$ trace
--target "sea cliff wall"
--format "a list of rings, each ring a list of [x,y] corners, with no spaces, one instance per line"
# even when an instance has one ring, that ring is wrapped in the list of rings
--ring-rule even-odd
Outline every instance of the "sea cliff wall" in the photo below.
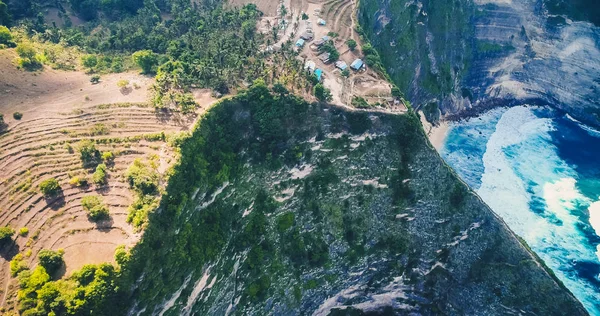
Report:
[[[461,0],[449,1],[435,0],[399,1],[381,0],[360,0],[358,16],[364,34],[379,51],[384,65],[392,78],[413,104],[424,112],[430,120],[438,119],[440,114],[451,117],[476,113],[494,106],[532,103],[550,105],[567,112],[580,121],[600,127],[600,28],[589,21],[570,19],[586,17],[578,13],[586,6],[573,7],[562,11],[555,9],[550,0]]]

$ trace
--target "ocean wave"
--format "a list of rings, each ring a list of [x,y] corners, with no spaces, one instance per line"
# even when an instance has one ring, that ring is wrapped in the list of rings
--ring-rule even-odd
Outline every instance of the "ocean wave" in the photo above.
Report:
[[[600,270],[600,247],[597,242],[600,231],[600,201],[596,201],[597,196],[586,196],[581,190],[581,171],[567,162],[553,137],[566,131],[558,119],[558,114],[547,108],[527,107],[521,106],[503,110],[497,120],[486,120],[490,125],[482,126],[481,121],[456,123],[455,129],[461,131],[447,140],[463,146],[449,146],[443,155],[461,176],[480,177],[480,186],[476,190],[486,203],[519,235],[529,244],[592,314],[600,315],[599,297],[600,290],[596,285],[600,280],[596,272],[589,272]],[[479,159],[482,166],[475,172],[471,169],[463,169]],[[474,137],[472,131],[488,130],[489,136]],[[477,149],[470,152],[464,148]]]

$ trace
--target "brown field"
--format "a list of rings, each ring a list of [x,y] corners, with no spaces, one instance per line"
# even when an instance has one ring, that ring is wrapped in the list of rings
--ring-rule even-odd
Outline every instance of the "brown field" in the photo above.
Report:
[[[146,105],[148,98],[148,88],[154,80],[134,73],[103,75],[100,84],[92,85],[89,81],[89,76],[81,72],[66,72],[49,69],[36,73],[19,71],[11,62],[16,56],[13,50],[0,50],[0,113],[4,114],[8,128],[0,137],[0,226],[10,226],[17,232],[13,238],[15,243],[0,250],[0,306],[12,306],[17,283],[10,275],[9,262],[16,253],[24,253],[30,268],[36,265],[38,252],[42,249],[65,249],[66,275],[86,264],[113,261],[114,250],[119,245],[133,246],[141,237],[126,220],[128,207],[134,198],[123,176],[124,171],[137,158],[158,160],[159,171],[163,172],[176,160],[174,150],[164,141],[143,140],[143,135],[155,134],[164,131],[167,135],[188,130],[194,122],[196,115],[181,116],[175,113],[159,111]],[[81,188],[73,187],[67,183],[73,175],[90,175],[93,170],[83,168],[76,147],[81,139],[95,139],[100,151],[112,151],[116,157],[108,172],[108,184],[101,187],[90,186]],[[99,223],[90,222],[80,204],[81,197],[89,194],[99,194],[110,208],[110,219]],[[63,191],[63,197],[47,200],[41,195],[38,188],[40,182],[51,177],[58,179]],[[194,93],[205,108],[215,101],[204,90]],[[102,123],[106,130],[102,135],[89,136],[90,128]],[[130,80],[131,87],[121,91],[115,83],[122,79]],[[26,236],[20,236],[18,232],[24,226],[30,231]],[[24,114],[21,120],[12,119],[16,110]]]

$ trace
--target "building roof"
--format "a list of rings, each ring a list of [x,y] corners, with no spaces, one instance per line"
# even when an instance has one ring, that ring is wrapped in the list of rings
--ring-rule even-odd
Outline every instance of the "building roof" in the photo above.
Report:
[[[335,64],[336,67],[342,70],[348,69],[346,68],[348,67],[346,63],[347,62],[341,61],[337,61]]]
[[[316,40],[313,44],[317,46],[321,46],[326,42],[322,39],[318,39],[320,40]]]
[[[326,52],[321,54],[317,57],[322,61],[325,62],[325,63],[329,61],[330,55],[330,53]]]
[[[350,67],[356,70],[360,70],[358,69],[362,68],[363,64],[364,64],[362,60],[361,59],[357,59],[353,61]]]
[[[330,40],[330,37],[328,36],[324,36],[323,35],[322,40],[326,42]]]
[[[305,67],[304,65],[305,70],[313,71],[315,69],[316,65],[314,61],[310,60],[308,60],[307,62],[306,60]]]
[[[326,25],[326,21],[323,19],[319,19],[317,23],[320,25],[324,26]]]
[[[319,81],[321,81],[322,75],[322,70],[317,68],[314,73],[315,73],[316,76]]]
[[[305,44],[305,40],[301,38],[299,38],[296,42],[296,44],[295,45],[299,47],[301,47]]]
[[[300,37],[305,40],[312,40],[314,38],[314,34],[310,32],[306,31],[307,32],[302,33]]]

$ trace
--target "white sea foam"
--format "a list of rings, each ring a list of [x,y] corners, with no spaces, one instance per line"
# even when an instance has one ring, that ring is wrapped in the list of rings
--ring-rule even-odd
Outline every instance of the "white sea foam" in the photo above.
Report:
[[[581,192],[578,186],[579,174],[574,168],[561,158],[550,134],[555,128],[552,119],[537,117],[537,108],[527,107],[515,107],[506,110],[495,126],[495,131],[488,139],[468,137],[456,140],[456,143],[465,142],[472,148],[480,148],[473,141],[487,141],[483,158],[484,171],[481,177],[481,186],[477,191],[490,207],[506,221],[509,226],[529,244],[565,284],[582,302],[590,310],[594,310],[598,291],[593,285],[580,278],[575,271],[574,262],[592,262],[599,263],[600,251],[595,245],[590,245],[588,238],[581,229],[581,211],[589,210],[589,223],[600,236],[600,201],[593,202]],[[472,176],[469,170],[461,171],[460,167],[464,162],[455,163],[458,159],[455,155],[450,162],[461,175],[465,173]],[[463,152],[463,160],[474,159]],[[468,122],[459,128],[465,129],[472,122]]]

